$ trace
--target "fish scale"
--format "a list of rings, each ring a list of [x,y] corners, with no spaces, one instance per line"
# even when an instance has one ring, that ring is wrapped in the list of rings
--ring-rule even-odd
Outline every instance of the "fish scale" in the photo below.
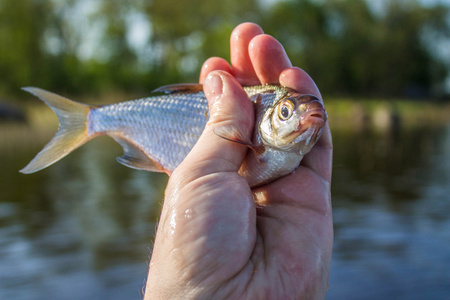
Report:
[[[206,97],[200,92],[195,94],[181,95],[166,95],[135,100],[109,105],[91,109],[88,116],[88,134],[94,135],[99,134],[105,134],[109,132],[120,132],[123,137],[133,141],[140,146],[147,156],[169,169],[173,169],[180,164],[195,144],[203,130],[209,117]],[[147,135],[142,135],[142,128],[145,128]]]
[[[148,171],[171,172],[181,163],[191,150],[201,135],[209,118],[208,104],[201,85],[197,84],[183,84],[162,87],[157,90],[167,95],[157,95],[141,99],[100,106],[91,106],[75,102],[50,92],[38,88],[30,87],[24,89],[40,98],[54,110],[60,122],[60,127],[53,138],[21,172],[32,173],[40,170],[56,162],[94,137],[101,135],[108,135],[115,139],[124,149],[124,155],[117,158],[119,162],[129,167]],[[245,145],[250,148],[238,173],[253,187],[270,182],[291,172],[299,165],[303,157],[312,147],[319,137],[326,120],[326,113],[320,101],[313,95],[302,95],[288,88],[272,85],[263,85],[244,88],[255,107],[255,128],[251,137],[243,136],[242,131],[233,124],[214,127],[214,133],[224,139]],[[284,110],[280,113],[282,105]]]

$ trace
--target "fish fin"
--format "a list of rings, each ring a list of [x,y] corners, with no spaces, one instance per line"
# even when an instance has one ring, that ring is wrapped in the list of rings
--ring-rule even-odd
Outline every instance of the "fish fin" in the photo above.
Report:
[[[162,92],[167,94],[182,93],[195,93],[203,91],[203,86],[202,84],[192,83],[186,83],[184,84],[176,84],[166,85],[153,90],[153,92]]]
[[[58,95],[39,88],[31,87],[23,87],[24,90],[36,96],[46,103],[56,114],[59,120],[59,128],[52,140],[39,152],[27,166],[19,172],[26,174],[33,173],[45,168],[61,159],[67,155],[72,151],[85,143],[94,137],[88,135],[86,123],[87,121],[87,115],[91,107],[84,104],[75,102]]]
[[[251,140],[246,137],[244,133],[235,126],[231,125],[226,125],[228,126],[218,126],[213,129],[214,133],[218,136],[227,140],[247,146],[249,148],[254,151],[256,155],[260,155],[265,152],[265,147],[261,145],[256,145],[251,142]]]
[[[165,170],[163,167],[146,155],[144,151],[142,150],[135,144],[129,140],[121,136],[117,135],[110,135],[124,148],[124,155],[120,157],[117,157],[117,161],[122,164],[128,167],[140,170],[144,170],[154,172],[164,172]]]

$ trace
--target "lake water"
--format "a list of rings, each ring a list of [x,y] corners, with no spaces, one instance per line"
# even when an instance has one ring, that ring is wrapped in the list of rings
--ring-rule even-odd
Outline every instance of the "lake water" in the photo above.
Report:
[[[164,175],[131,170],[115,162],[115,157],[121,155],[121,148],[108,138],[100,138],[89,143],[52,167],[33,175],[23,175],[18,172],[40,149],[46,141],[30,142],[1,141],[0,150],[0,299],[141,299],[147,271],[153,237],[167,179]],[[334,160],[333,195],[335,240],[328,299],[450,299],[450,125],[437,128],[401,129],[397,132],[334,132],[335,155]]]

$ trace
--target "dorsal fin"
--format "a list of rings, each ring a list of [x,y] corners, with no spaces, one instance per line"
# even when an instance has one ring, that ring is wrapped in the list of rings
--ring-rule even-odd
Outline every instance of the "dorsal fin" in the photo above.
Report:
[[[166,85],[153,90],[153,92],[162,92],[167,94],[182,93],[196,93],[202,91],[203,91],[203,86],[202,84],[194,83],[187,83],[183,84],[176,84]]]

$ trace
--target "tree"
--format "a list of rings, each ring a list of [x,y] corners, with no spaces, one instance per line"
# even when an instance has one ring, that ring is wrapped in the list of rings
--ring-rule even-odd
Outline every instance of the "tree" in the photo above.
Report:
[[[367,2],[362,0],[334,0],[323,2],[308,0],[278,2],[268,20],[267,28],[272,28],[271,32],[282,39],[295,63],[305,68],[316,80],[325,93],[391,96],[402,96],[409,95],[428,96],[433,85],[443,81],[448,70],[442,62],[439,63],[428,45],[424,41],[425,28],[430,32],[450,32],[450,25],[446,21],[449,15],[449,6],[422,7],[418,2],[395,0],[386,2],[385,12],[377,12],[370,8]],[[290,20],[286,26],[275,26],[282,18]]]
[[[229,57],[228,40],[232,29],[240,22],[253,21],[261,24],[266,32],[273,35],[283,43],[294,64],[303,67],[315,80],[325,94],[396,96],[410,96],[443,95],[445,77],[449,76],[450,61],[445,61],[445,55],[435,55],[442,51],[437,41],[450,39],[449,5],[423,6],[415,0],[387,0],[382,10],[374,10],[367,0],[282,0],[261,6],[259,0],[233,0],[220,2],[201,0],[186,1],[142,0],[125,1],[117,0],[63,0],[1,0],[0,8],[0,93],[19,93],[22,85],[35,85],[56,91],[67,90],[71,92],[94,93],[102,90],[147,91],[164,84],[197,80],[201,63],[210,56]],[[149,34],[137,49],[130,36],[137,21]]]
[[[46,29],[47,22],[47,18],[44,12],[51,9],[47,3],[28,0],[19,1],[9,0],[3,0],[0,4],[0,87],[0,91],[5,92],[17,91],[22,86],[24,82],[31,82],[35,80],[45,81],[45,76],[42,68],[45,53],[40,43]]]

